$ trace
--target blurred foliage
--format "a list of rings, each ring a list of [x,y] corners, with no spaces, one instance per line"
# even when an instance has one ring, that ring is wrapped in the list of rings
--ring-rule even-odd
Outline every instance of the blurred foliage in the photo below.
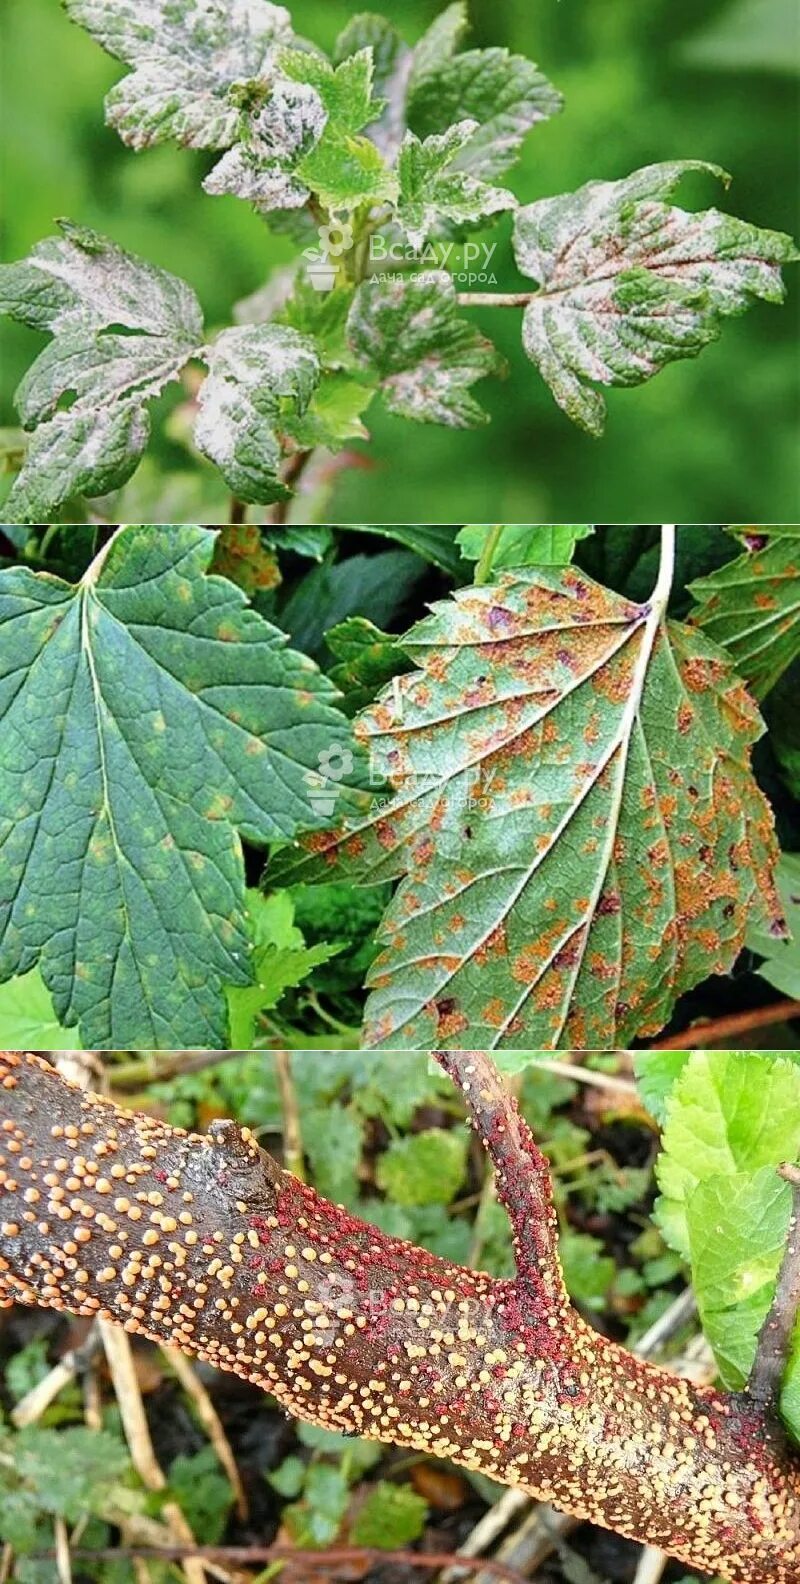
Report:
[[[609,433],[599,444],[576,431],[562,415],[521,353],[517,312],[486,312],[479,317],[512,363],[509,382],[483,387],[494,421],[486,430],[468,435],[421,427],[376,412],[368,463],[341,475],[332,506],[337,519],[546,520],[551,516],[727,518],[732,521],[780,521],[799,516],[800,488],[796,458],[797,369],[792,347],[799,292],[793,284],[789,309],[756,308],[698,361],[673,365],[641,391],[611,391]],[[797,14],[792,0],[659,0],[643,8],[624,0],[579,5],[547,0],[472,0],[475,42],[508,45],[538,60],[566,97],[566,111],[533,132],[511,181],[523,202],[566,191],[592,178],[617,178],[650,161],[691,156],[718,162],[734,173],[730,209],[760,225],[797,232],[797,145],[787,133],[794,120],[797,93],[790,69]],[[165,146],[134,156],[103,123],[102,96],[121,70],[64,16],[55,0],[4,0],[4,122],[6,215],[1,256],[16,259],[52,230],[54,216],[68,214],[190,280],[213,326],[229,322],[234,301],[258,290],[271,270],[293,257],[293,243],[270,234],[249,207],[234,197],[209,198],[199,188],[212,157]],[[166,433],[163,420],[182,401],[179,391],[156,404],[157,457],[187,481],[171,480],[170,516],[215,520],[225,501],[209,472],[187,478],[179,413]],[[3,326],[0,349],[5,375],[0,423],[15,424],[12,391],[34,355],[38,338],[18,326]],[[354,10],[342,0],[296,0],[293,11],[297,30],[329,47]],[[390,19],[413,40],[441,9],[438,0],[393,0]],[[506,216],[496,230],[499,289],[518,285],[509,245],[510,222]],[[686,195],[701,205],[716,201],[707,180],[692,177]],[[149,475],[136,482],[141,510],[160,493]]]

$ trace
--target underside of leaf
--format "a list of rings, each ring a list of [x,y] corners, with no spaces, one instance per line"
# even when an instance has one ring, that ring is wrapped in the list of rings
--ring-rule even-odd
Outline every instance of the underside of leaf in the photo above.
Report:
[[[308,658],[286,648],[284,636],[247,607],[245,596],[225,579],[204,575],[216,537],[205,528],[121,529],[106,556],[77,587],[20,566],[0,575],[0,981],[26,972],[38,963],[62,1024],[79,1023],[86,1047],[221,1047],[227,1038],[223,985],[250,983],[249,949],[244,920],[244,874],[239,834],[261,845],[326,823],[314,793],[325,788],[324,753],[351,753],[350,727],[334,706],[336,692]],[[339,808],[359,800],[353,757],[338,786]]]
[[[692,215],[667,202],[687,171],[708,171],[726,180],[725,173],[700,161],[676,161],[647,167],[618,182],[591,182],[573,194],[542,200],[517,211],[514,244],[518,267],[541,287],[525,312],[523,345],[566,413],[594,436],[602,433],[606,403],[592,385],[629,386],[641,383],[673,360],[693,356],[719,335],[723,317],[742,313],[755,298],[778,303],[784,295],[779,266],[798,257],[790,237],[758,228],[714,210]]]
[[[402,879],[380,931],[384,947],[372,972],[366,1023],[367,1044],[405,1047],[615,1047],[664,1027],[679,994],[709,975],[730,970],[753,916],[778,933],[783,929],[772,877],[776,852],[771,813],[750,772],[750,745],[761,734],[761,720],[722,651],[685,627],[665,623],[659,607],[632,604],[570,569],[521,574],[492,587],[470,589],[441,605],[403,641],[420,671],[400,680],[360,719],[359,730],[396,795],[357,827],[309,840],[310,855],[278,866],[282,881],[328,879],[337,865],[360,884]]]
[[[789,525],[764,529],[734,530],[744,543],[746,553],[690,586],[698,605],[692,617],[713,639],[728,648],[755,698],[763,699],[800,653],[800,525]]]

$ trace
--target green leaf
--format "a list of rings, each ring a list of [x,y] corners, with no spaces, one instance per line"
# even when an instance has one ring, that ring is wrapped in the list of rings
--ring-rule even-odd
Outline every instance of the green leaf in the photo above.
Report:
[[[300,179],[329,210],[350,212],[366,200],[372,203],[393,199],[397,190],[396,179],[388,168],[378,148],[366,137],[357,135],[380,115],[383,105],[373,97],[374,63],[371,48],[363,48],[334,68],[323,56],[303,50],[282,50],[279,64],[283,73],[294,82],[307,85],[317,94],[326,114],[324,129],[312,148],[298,161],[297,172]]]
[[[468,1140],[462,1131],[434,1128],[392,1141],[377,1161],[375,1175],[378,1186],[396,1203],[405,1206],[421,1206],[450,1203],[465,1178]]]
[[[349,1538],[354,1545],[391,1550],[408,1545],[422,1535],[428,1514],[428,1503],[408,1485],[400,1485],[380,1480],[371,1489],[351,1526]]]
[[[365,884],[402,880],[378,933],[383,948],[371,971],[364,1039],[367,1046],[429,1049],[441,1046],[617,1049],[663,1028],[679,995],[710,975],[731,969],[753,919],[778,927],[779,908],[772,877],[777,854],[771,812],[749,769],[750,745],[762,733],[761,719],[722,651],[691,629],[665,621],[662,599],[635,606],[571,568],[533,571],[456,593],[402,640],[418,669],[395,682],[361,718],[356,732],[372,751],[373,765],[396,789],[391,805],[380,800],[366,821],[319,838],[313,854],[279,860],[276,884],[331,877],[335,860],[345,878]]]
[[[533,126],[557,112],[563,106],[561,97],[534,63],[501,47],[455,53],[468,24],[465,4],[450,5],[416,47],[409,85],[408,116],[410,126],[422,137],[443,132],[455,122],[471,119],[478,125],[459,157],[459,167],[485,180],[503,173],[515,162],[526,134]]]
[[[364,617],[352,616],[326,633],[326,643],[339,662],[330,670],[331,680],[344,696],[344,711],[351,717],[373,700],[380,689],[394,676],[408,669],[408,662],[401,649],[397,638],[383,632]]]
[[[760,976],[785,996],[800,1000],[800,854],[783,853],[780,859],[777,871],[777,885],[790,935],[789,939],[776,938],[767,930],[751,929],[747,938],[747,947],[764,958],[758,970]]]
[[[576,1232],[568,1228],[562,1235],[559,1242],[559,1250],[566,1286],[572,1298],[577,1302],[592,1310],[602,1310],[605,1305],[605,1299],[617,1273],[614,1259],[605,1254],[602,1242],[593,1236]]]
[[[0,985],[0,1047],[11,1050],[62,1050],[80,1048],[76,1032],[62,1027],[55,1016],[52,999],[36,967],[20,977],[15,977]]]
[[[698,606],[692,617],[714,640],[727,648],[754,696],[761,701],[800,654],[800,525],[750,530],[732,530],[744,543],[746,553],[690,586]]]
[[[288,326],[269,325],[236,327],[223,331],[206,355],[210,372],[200,391],[195,437],[199,449],[217,465],[234,494],[244,502],[275,502],[290,494],[277,475],[283,454],[276,430],[291,427],[292,419],[305,413],[320,379],[320,365],[313,342]]]
[[[743,312],[754,298],[779,303],[784,295],[779,266],[798,258],[790,237],[760,229],[712,209],[695,215],[668,203],[684,173],[706,170],[728,181],[719,167],[687,160],[649,166],[618,182],[591,182],[573,194],[541,200],[517,211],[514,248],[519,269],[541,287],[525,311],[522,344],[566,414],[596,436],[604,429],[605,401],[593,385],[637,386],[674,359],[693,356],[720,334],[722,318]]]
[[[754,1173],[800,1156],[800,1066],[771,1054],[713,1051],[692,1054],[670,1095],[657,1173],[661,1195],[655,1216],[668,1243],[686,1258],[691,1255],[686,1205],[698,1183],[712,1177]]]
[[[192,1455],[180,1454],[173,1459],[168,1469],[168,1480],[170,1493],[178,1503],[186,1518],[196,1541],[201,1544],[214,1545],[222,1540],[234,1499],[234,1495],[230,1482],[223,1472],[213,1447],[205,1446]]]
[[[557,566],[568,565],[572,560],[576,543],[593,533],[593,525],[540,525],[512,524],[503,526],[498,543],[492,557],[492,571],[518,566]],[[465,560],[479,561],[494,526],[481,524],[464,526],[456,537]]]
[[[170,139],[198,148],[224,148],[235,139],[240,112],[231,91],[235,84],[270,78],[274,69],[276,47],[292,40],[289,12],[264,0],[182,0],[178,6],[171,0],[63,0],[69,16],[87,30],[111,54],[134,70],[112,89],[106,99],[107,118],[127,144],[137,149]]]
[[[50,330],[55,337],[34,362],[19,387],[16,398],[22,422],[32,433],[24,466],[9,494],[5,510],[19,521],[37,521],[74,495],[99,496],[125,483],[140,460],[150,435],[147,402],[178,376],[188,359],[196,353],[202,337],[202,315],[193,291],[178,278],[127,253],[90,230],[61,221],[63,236],[38,243],[26,261],[0,266],[0,311],[38,330]]]
[[[647,1109],[658,1122],[663,1124],[666,1120],[669,1098],[677,1081],[691,1057],[691,1051],[666,1050],[637,1053],[634,1059],[634,1069],[642,1100]]]
[[[791,1220],[792,1196],[790,1185],[780,1179],[772,1166],[752,1173],[712,1175],[701,1179],[689,1195],[686,1207],[688,1240],[693,1282],[704,1332],[712,1348],[725,1388],[740,1391],[745,1385],[754,1362],[757,1339],[773,1297]]]
[[[77,587],[19,566],[0,574],[0,980],[28,971],[38,962],[61,1023],[79,1024],[86,1047],[155,1048],[218,1047],[226,1042],[224,983],[246,985],[251,978],[244,914],[244,877],[239,836],[263,844],[326,822],[313,805],[328,783],[320,765],[333,750],[354,766],[349,725],[333,706],[334,690],[307,658],[286,648],[284,635],[247,607],[244,595],[225,579],[203,576],[214,547],[214,533],[190,526],[123,528]],[[343,807],[354,795],[352,767],[336,786]]]
[[[464,120],[448,128],[446,132],[432,135],[421,141],[409,130],[399,152],[398,173],[400,189],[395,216],[413,247],[421,250],[429,236],[437,230],[443,220],[459,225],[475,224],[491,215],[517,207],[517,201],[510,191],[491,186],[457,167],[454,162],[468,144],[479,124],[473,120]]]
[[[282,1519],[298,1546],[325,1546],[334,1541],[338,1533],[349,1502],[349,1489],[344,1473],[329,1463],[321,1462],[309,1466],[306,1477],[303,1500],[284,1509]]]
[[[276,1469],[268,1473],[266,1477],[269,1483],[281,1495],[289,1499],[297,1497],[302,1490],[305,1480],[307,1466],[301,1458],[294,1454],[284,1459]]]
[[[488,416],[471,393],[472,384],[491,373],[501,373],[505,366],[493,345],[458,314],[457,296],[450,276],[440,270],[382,282],[377,276],[357,289],[348,321],[349,343],[366,370],[377,372],[385,404],[392,413],[422,422],[435,422],[460,429],[488,422]]]
[[[305,412],[299,417],[286,419],[286,427],[296,445],[302,449],[312,449],[318,445],[337,451],[349,440],[370,438],[361,417],[373,400],[374,390],[362,382],[340,372],[324,372]]]
[[[328,564],[313,568],[298,584],[281,611],[281,622],[297,645],[315,658],[327,659],[326,632],[353,614],[368,608],[376,623],[388,622],[401,608],[425,570],[423,562],[416,556],[405,551],[391,550],[375,555],[350,556],[332,565]]]
[[[784,75],[796,75],[800,67],[796,50],[789,47],[796,30],[796,12],[792,0],[729,0],[729,4],[712,16],[709,22],[680,46],[680,59],[702,70],[758,73],[766,71]]]
[[[358,1170],[363,1142],[363,1123],[353,1109],[335,1101],[323,1107],[315,1107],[303,1112],[302,1123],[304,1149],[312,1168],[314,1184],[318,1191],[335,1202],[354,1204],[358,1194]]]
[[[248,929],[253,942],[252,967],[255,985],[227,988],[231,1049],[251,1050],[259,1016],[276,1007],[286,989],[301,985],[316,966],[326,962],[341,949],[338,945],[320,944],[307,948],[301,931],[294,924],[294,903],[287,892],[278,892],[268,898],[253,890],[247,890]]]
[[[379,118],[369,123],[365,129],[371,139],[387,158],[392,159],[402,137],[405,123],[405,101],[408,71],[412,58],[412,52],[392,24],[380,15],[365,13],[353,17],[336,42],[333,52],[334,64],[338,65],[351,56],[366,48],[372,49],[374,65],[374,90],[378,99],[383,101],[384,108]]]
[[[462,580],[464,571],[461,556],[458,549],[458,536],[454,526],[447,524],[413,524],[383,523],[375,524],[347,523],[347,533],[362,532],[374,537],[386,537],[396,540],[458,581]]]

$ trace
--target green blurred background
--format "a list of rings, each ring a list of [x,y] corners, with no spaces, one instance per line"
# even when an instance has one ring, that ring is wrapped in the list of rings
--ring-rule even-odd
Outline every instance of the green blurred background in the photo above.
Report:
[[[338,521],[423,520],[785,521],[800,518],[800,457],[798,451],[797,285],[792,281],[787,309],[758,305],[693,362],[674,364],[641,390],[609,393],[609,430],[601,442],[585,437],[561,414],[521,350],[517,311],[486,311],[481,318],[512,364],[510,378],[480,387],[493,420],[486,429],[464,433],[414,426],[372,409],[370,463],[341,475],[331,507]],[[533,131],[509,182],[523,201],[572,189],[590,178],[618,178],[646,162],[675,157],[701,157],[724,165],[736,178],[725,206],[754,223],[798,233],[798,10],[790,0],[472,0],[475,43],[508,45],[535,58],[566,96],[565,113]],[[63,15],[57,0],[0,0],[3,17],[3,259],[17,258],[53,229],[53,217],[67,214],[190,280],[213,327],[229,322],[233,302],[260,286],[273,266],[293,256],[291,244],[273,237],[244,202],[203,195],[199,181],[214,158],[167,146],[134,155],[103,124],[102,97],[122,70]],[[14,423],[12,392],[38,346],[32,332],[4,324],[0,343],[3,377],[1,423]],[[295,29],[327,46],[359,7],[337,0],[294,0]],[[442,7],[437,0],[394,0],[383,9],[412,42]],[[166,468],[185,467],[185,454],[163,434],[161,419],[180,397],[179,390],[159,404],[155,445]],[[497,228],[500,288],[517,284],[506,217]],[[723,201],[711,179],[691,177],[684,186],[688,206]]]

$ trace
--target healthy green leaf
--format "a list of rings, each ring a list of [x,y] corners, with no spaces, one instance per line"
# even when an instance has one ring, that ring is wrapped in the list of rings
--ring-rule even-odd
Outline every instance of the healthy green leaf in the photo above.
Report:
[[[458,225],[475,224],[491,215],[517,207],[517,201],[510,191],[492,186],[456,167],[457,157],[467,146],[479,125],[475,120],[464,120],[448,128],[446,132],[432,135],[422,141],[409,131],[403,140],[398,159],[399,196],[395,212],[396,218],[413,247],[421,250],[429,236],[436,232],[443,220]]]
[[[358,1195],[358,1172],[363,1142],[363,1123],[352,1107],[333,1102],[323,1106],[304,1111],[302,1124],[304,1147],[313,1171],[313,1179],[318,1191],[336,1202],[354,1203]]]
[[[352,1525],[349,1538],[354,1545],[380,1548],[389,1550],[407,1545],[422,1536],[428,1513],[428,1503],[408,1485],[400,1485],[380,1480],[371,1488]]]
[[[374,65],[371,48],[363,48],[334,68],[323,56],[303,50],[282,50],[279,67],[291,81],[309,86],[317,95],[326,115],[325,125],[313,147],[301,157],[297,166],[298,177],[328,210],[350,212],[366,200],[372,203],[393,199],[397,190],[397,183],[376,145],[359,133],[380,115],[383,105],[373,97]]]
[[[296,645],[314,658],[323,661],[328,660],[327,632],[352,615],[368,608],[377,623],[387,623],[403,605],[426,568],[420,558],[404,550],[388,550],[379,554],[351,556],[332,565],[327,564],[312,568],[296,587],[281,611],[281,623]]]
[[[230,1025],[230,1046],[239,1051],[252,1049],[259,1015],[276,1007],[285,990],[301,985],[315,967],[330,960],[340,949],[339,945],[320,944],[307,948],[302,932],[294,923],[295,906],[287,892],[279,892],[267,898],[251,888],[247,894],[248,931],[253,944],[252,961],[254,984],[243,987],[232,987],[227,990]]]
[[[392,683],[357,728],[396,794],[359,825],[319,838],[312,856],[282,858],[276,884],[330,877],[337,861],[349,879],[367,884],[402,879],[379,934],[384,946],[371,971],[364,1043],[426,1050],[438,1046],[615,1048],[663,1027],[680,992],[732,966],[752,918],[777,925],[779,910],[772,875],[777,854],[770,811],[749,770],[750,747],[763,726],[724,653],[699,633],[664,620],[664,597],[637,606],[569,568],[508,577],[497,585],[465,590],[441,604],[402,641],[419,670]]]
[[[462,580],[464,569],[458,547],[458,537],[455,526],[444,524],[404,524],[387,522],[375,524],[347,523],[347,533],[362,532],[374,537],[387,537],[398,541],[427,561],[438,567],[455,580]]]
[[[773,1298],[791,1217],[792,1197],[790,1186],[779,1178],[774,1168],[768,1166],[751,1173],[714,1175],[701,1179],[689,1195],[686,1208],[689,1252],[694,1287],[704,1333],[712,1348],[725,1388],[742,1390],[754,1363],[757,1339]]]
[[[635,1074],[644,1105],[656,1120],[663,1124],[666,1119],[669,1098],[677,1081],[691,1057],[691,1051],[666,1050],[637,1053],[634,1059]]]
[[[265,0],[182,0],[177,6],[173,0],[63,0],[69,16],[88,31],[111,54],[134,69],[107,94],[107,118],[126,143],[137,149],[172,138],[196,148],[224,148],[235,139],[240,112],[231,91],[235,85],[271,78],[277,48],[293,38],[288,10]]]
[[[455,53],[468,26],[466,4],[458,3],[449,7],[435,22],[417,46],[409,82],[408,123],[421,138],[443,132],[455,122],[471,119],[478,125],[456,161],[460,168],[485,181],[504,173],[516,159],[525,136],[533,126],[557,112],[563,106],[561,97],[534,63],[501,47]]]
[[[0,311],[38,330],[50,330],[55,337],[35,361],[19,387],[17,401],[23,425],[33,432],[25,464],[6,501],[6,510],[20,521],[37,521],[73,495],[98,496],[125,483],[139,462],[150,434],[146,403],[179,374],[188,359],[196,353],[202,338],[202,315],[196,298],[186,283],[122,250],[90,230],[61,221],[63,236],[39,243],[25,261],[0,267]]]
[[[320,445],[336,452],[350,440],[370,438],[361,416],[369,406],[375,393],[368,385],[341,372],[324,372],[304,415],[287,421],[287,427],[292,439],[300,449],[312,449]]]
[[[334,64],[339,65],[350,56],[366,48],[372,49],[374,65],[374,90],[377,98],[385,104],[380,118],[366,125],[365,131],[388,160],[393,160],[405,130],[405,100],[408,74],[412,59],[412,52],[392,24],[380,15],[365,13],[354,17],[336,41],[333,53]]]
[[[698,605],[692,618],[729,651],[755,698],[763,699],[800,653],[800,525],[763,529],[731,530],[744,544],[746,553],[690,586]]]
[[[195,437],[199,449],[217,465],[234,494],[245,502],[275,502],[290,494],[277,475],[283,455],[276,430],[290,428],[294,417],[305,414],[320,379],[320,365],[313,341],[287,326],[269,324],[258,326],[242,326],[225,330],[205,355],[210,371],[200,391]]]
[[[421,422],[436,422],[452,427],[471,427],[488,421],[488,416],[471,393],[471,386],[486,375],[503,371],[504,365],[494,346],[458,314],[456,293],[450,275],[435,270],[407,279],[401,277],[383,282],[376,277],[358,287],[348,319],[349,343],[365,369],[377,372],[384,401],[391,412]]]
[[[463,1181],[466,1169],[468,1142],[466,1134],[461,1131],[434,1128],[393,1140],[377,1161],[375,1174],[377,1185],[397,1204],[405,1206],[422,1206],[440,1203],[449,1205]]]
[[[492,572],[518,566],[561,566],[571,563],[577,542],[589,536],[593,531],[593,525],[540,525],[512,524],[504,525],[492,559]],[[457,536],[462,555],[466,560],[479,561],[492,530],[492,525],[465,525]]]
[[[77,587],[20,566],[0,574],[0,977],[26,973],[38,962],[62,1024],[79,1023],[87,1047],[157,1048],[216,1047],[226,1042],[224,984],[245,985],[252,980],[244,918],[244,879],[239,835],[260,844],[327,823],[331,812],[319,813],[320,794],[328,795],[327,756],[339,754],[341,777],[332,789],[341,808],[351,801],[358,776],[347,722],[333,706],[334,689],[306,657],[286,649],[284,635],[247,608],[245,596],[228,581],[205,575],[215,536],[201,527],[125,527]]]
[[[766,1166],[774,1167],[800,1157],[800,1066],[770,1053],[712,1051],[693,1054],[677,1081],[667,1102],[667,1119],[656,1173],[661,1192],[655,1216],[669,1244],[686,1258],[691,1257],[686,1207],[697,1184],[713,1177],[756,1173]]]
[[[213,1447],[207,1445],[192,1455],[180,1454],[171,1461],[168,1473],[169,1491],[181,1508],[197,1543],[209,1545],[218,1544],[223,1538],[228,1517],[234,1501],[234,1494],[229,1480],[223,1472]]]
[[[701,161],[677,161],[645,167],[619,182],[591,182],[573,194],[542,200],[517,211],[514,248],[519,269],[541,287],[524,312],[523,346],[567,414],[594,436],[603,432],[606,402],[592,384],[631,386],[644,381],[674,359],[695,355],[720,333],[722,318],[743,312],[755,297],[778,303],[784,295],[779,266],[798,257],[790,237],[760,229],[712,209],[700,214],[688,213],[668,203],[686,171],[709,171],[727,181],[724,171]]]
[[[383,632],[364,617],[352,616],[326,633],[326,643],[339,662],[330,670],[331,680],[344,696],[343,708],[348,716],[352,717],[372,701],[380,690],[392,677],[409,669],[409,664],[401,649],[397,638]]]
[[[782,853],[776,875],[778,889],[790,935],[789,939],[776,938],[767,931],[752,928],[747,937],[747,946],[764,958],[758,970],[760,976],[785,996],[800,1000],[800,854]]]
[[[80,1048],[75,1029],[67,1030],[60,1025],[54,1013],[52,998],[36,967],[20,977],[15,977],[0,985],[0,1047],[11,1050],[62,1050]]]

